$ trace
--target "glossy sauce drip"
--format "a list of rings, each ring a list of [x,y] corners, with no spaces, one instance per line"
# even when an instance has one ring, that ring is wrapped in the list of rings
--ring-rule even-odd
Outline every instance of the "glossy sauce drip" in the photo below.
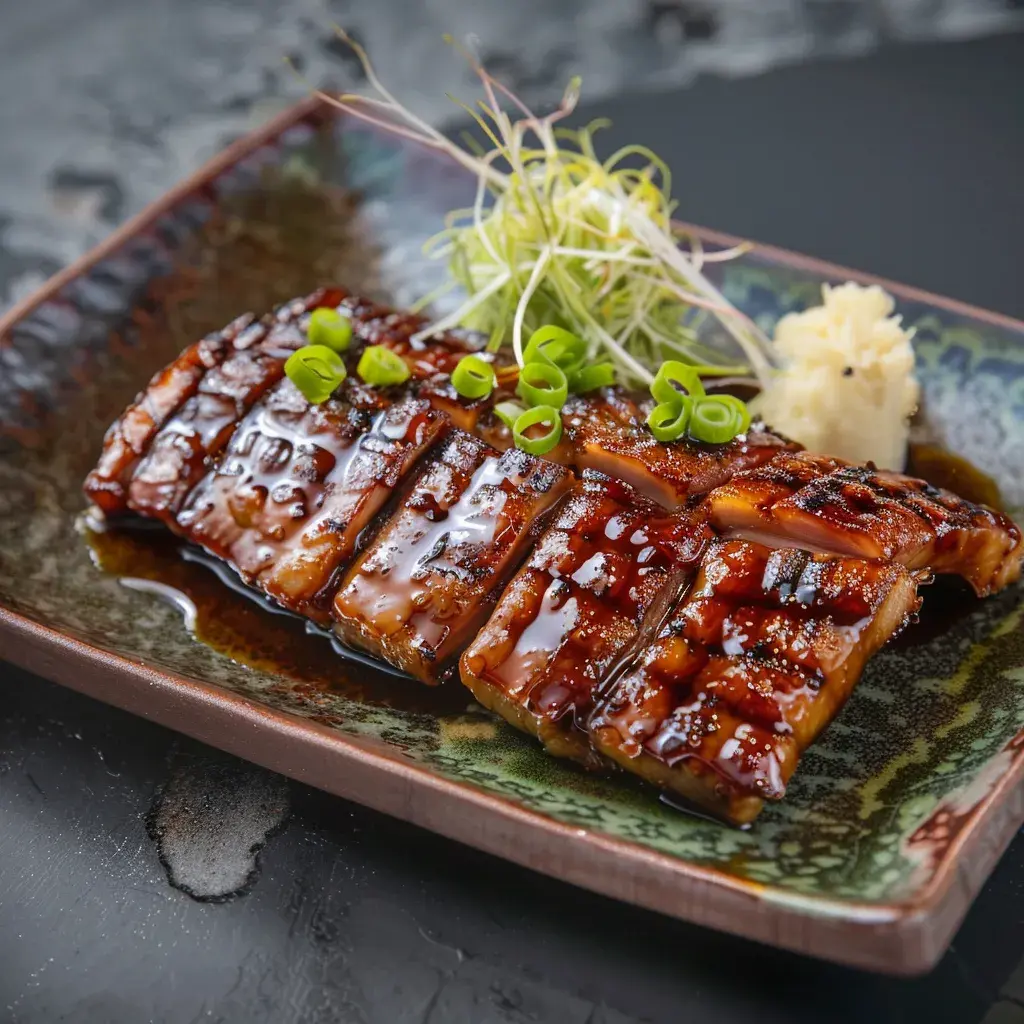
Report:
[[[651,611],[661,599],[675,597],[678,588],[669,583],[697,560],[706,538],[703,523],[684,515],[670,516],[641,497],[626,484],[595,475],[589,476],[573,493],[499,603],[497,611],[463,660],[468,671],[541,719],[553,722],[584,713],[613,665],[635,641]]]
[[[170,525],[192,488],[205,473],[209,460],[223,451],[242,415],[283,376],[285,359],[305,343],[309,309],[337,305],[342,293],[335,291],[319,291],[283,306],[275,313],[224,334],[230,345],[225,358],[205,373],[196,392],[163,427],[132,478],[129,506],[142,515],[160,518]]]
[[[739,541],[717,542],[705,557],[694,588],[656,640],[598,708],[590,723],[600,746],[614,756],[634,758],[644,752],[669,769],[685,761],[691,774],[714,772],[741,792],[779,798],[803,748],[830,718],[858,676],[863,662],[916,607],[912,580],[901,567],[839,558],[816,558],[795,550],[773,550]]]
[[[333,605],[338,630],[353,643],[360,643],[429,682],[435,682],[446,661],[461,650],[487,613],[489,594],[503,582],[529,542],[532,524],[568,485],[567,473],[518,450],[501,455],[477,439],[455,430],[419,475],[411,492],[345,578]]]
[[[424,401],[405,399],[373,415],[375,398],[365,397],[355,385],[342,388],[343,395],[311,408],[289,381],[282,381],[241,425],[222,464],[196,491],[178,522],[190,538],[229,562],[288,608],[327,625],[331,583],[350,558],[357,539],[419,455],[444,428],[441,419]]]
[[[440,715],[461,712],[468,697],[460,688],[428,688],[356,652],[347,651],[325,631],[275,605],[237,579],[225,565],[189,547],[186,558],[182,558],[182,543],[161,529],[108,529],[101,532],[85,529],[85,538],[100,569],[118,577],[149,582],[166,589],[159,597],[181,608],[194,608],[193,633],[196,639],[240,664],[286,677],[280,687],[312,705],[336,696],[410,712]]]

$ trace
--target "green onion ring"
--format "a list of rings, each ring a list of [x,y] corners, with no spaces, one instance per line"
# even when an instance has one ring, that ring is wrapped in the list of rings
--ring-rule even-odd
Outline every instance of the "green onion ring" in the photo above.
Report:
[[[689,426],[689,433],[692,438],[710,444],[722,444],[732,440],[735,436],[742,421],[741,414],[734,406],[721,400],[721,396],[703,397],[695,404]]]
[[[690,422],[693,411],[693,400],[688,396],[679,395],[675,400],[658,404],[647,416],[647,425],[656,439],[663,442],[675,441],[683,437]]]
[[[524,351],[524,365],[536,361],[547,362],[559,367],[569,378],[583,366],[587,352],[587,347],[583,339],[560,327],[548,324],[534,331]]]
[[[724,403],[735,409],[738,416],[738,426],[735,432],[738,435],[746,433],[751,423],[751,416],[750,411],[746,403],[734,395],[724,393],[711,396],[719,401]]]
[[[596,364],[585,366],[572,375],[569,380],[570,391],[577,394],[587,393],[601,387],[609,386],[615,384],[615,370],[613,364],[608,361]]]
[[[307,333],[309,343],[313,345],[322,345],[340,353],[346,351],[350,345],[353,331],[351,320],[331,307],[320,307],[311,312]]]
[[[386,386],[403,383],[410,377],[409,367],[399,355],[382,345],[374,345],[366,348],[359,359],[357,372],[363,381],[374,386]]]
[[[538,361],[528,363],[521,369],[516,393],[521,397],[528,406],[549,406],[560,410],[568,397],[568,384],[566,376],[562,369],[551,363]]]
[[[683,394],[688,394],[696,399],[704,396],[705,391],[697,371],[694,367],[676,360],[669,360],[662,364],[650,386],[650,392],[657,402],[664,403],[675,401]]]
[[[513,426],[513,436],[516,447],[532,455],[543,455],[556,446],[561,438],[563,429],[560,411],[550,406],[538,405],[520,414]],[[543,435],[531,437],[526,436],[525,431],[538,424],[548,424],[549,428]]]
[[[292,353],[285,363],[285,374],[308,401],[313,404],[320,404],[327,400],[346,376],[345,366],[337,353],[331,348],[321,345],[307,345]]]
[[[470,399],[480,399],[490,394],[495,385],[495,372],[493,366],[478,356],[469,355],[462,358],[456,366],[451,376],[452,385],[460,396]]]

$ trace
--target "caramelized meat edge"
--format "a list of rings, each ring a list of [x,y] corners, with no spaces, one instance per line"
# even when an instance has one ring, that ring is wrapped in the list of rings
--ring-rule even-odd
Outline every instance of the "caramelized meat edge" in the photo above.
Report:
[[[710,535],[702,519],[683,511],[670,513],[646,499],[627,484],[590,471],[571,492],[525,564],[501,596],[490,619],[465,652],[460,663],[461,680],[482,704],[541,739],[551,752],[586,762],[595,760],[585,734],[576,726],[588,713],[598,688],[612,668],[646,632],[653,631],[693,570]]]
[[[448,429],[447,419],[416,397],[406,397],[391,405],[379,394],[348,379],[327,402],[311,406],[288,379],[283,379],[256,403],[236,431],[221,463],[202,480],[177,518],[178,531],[233,566],[240,576],[288,609],[327,624],[334,588],[356,547],[357,540],[413,465]]]
[[[490,597],[505,583],[537,533],[541,516],[571,486],[572,475],[558,466],[513,448],[503,454],[462,431],[454,431],[422,470],[403,503],[348,572],[334,600],[335,629],[348,644],[360,646],[427,683],[439,683],[452,658],[460,652],[494,607]]]
[[[110,518],[128,513],[128,489],[133,473],[162,426],[197,390],[206,373],[221,364],[232,349],[234,339],[253,324],[253,316],[247,314],[238,318],[221,331],[212,333],[186,349],[169,365],[155,374],[146,386],[106,432],[100,457],[95,468],[87,475],[83,488],[86,498]]]
[[[256,400],[283,376],[285,361],[295,350],[308,343],[309,312],[319,307],[338,307],[344,296],[339,290],[321,291],[285,304],[258,322],[251,323],[234,336],[224,359],[202,376],[195,393],[165,422],[132,475],[127,506],[142,516],[157,519],[174,529],[176,515],[211,463],[223,450],[243,416]]]
[[[983,597],[1019,579],[1023,552],[1020,529],[1004,515],[915,478],[866,466],[850,465],[826,456],[783,452],[761,467],[738,473],[707,497],[712,525],[724,534],[758,541],[870,558],[888,558],[911,568],[960,575]]]
[[[646,417],[652,404],[648,399],[638,400],[622,389],[607,388],[593,394],[570,398],[563,411],[564,433],[562,442],[550,458],[584,469],[591,469],[625,481],[648,498],[669,509],[676,508],[724,483],[736,473],[762,465],[780,451],[794,451],[799,447],[756,424],[747,433],[724,445],[708,445],[687,440],[666,444],[655,439],[646,426]]]
[[[734,540],[715,543],[709,548],[693,586],[654,641],[639,652],[633,664],[617,679],[593,711],[587,724],[594,747],[623,768],[735,824],[747,824],[755,818],[766,800],[780,800],[803,752],[838,713],[872,654],[905,626],[919,606],[916,576],[898,564],[809,553]]]

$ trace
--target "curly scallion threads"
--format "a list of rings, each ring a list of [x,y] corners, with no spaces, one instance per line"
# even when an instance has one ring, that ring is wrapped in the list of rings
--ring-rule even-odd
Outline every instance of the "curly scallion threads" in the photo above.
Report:
[[[473,206],[456,214],[431,244],[430,255],[449,262],[449,282],[467,293],[463,305],[417,334],[424,338],[442,325],[478,329],[488,336],[490,352],[511,342],[518,366],[527,364],[524,341],[531,331],[552,323],[587,341],[587,360],[609,362],[624,385],[648,385],[651,367],[667,357],[682,362],[724,367],[740,374],[754,373],[763,387],[770,381],[774,360],[770,343],[758,326],[734,307],[702,272],[705,264],[743,254],[742,246],[707,253],[696,240],[685,250],[673,222],[668,167],[645,147],[628,146],[604,162],[597,157],[592,138],[600,123],[574,131],[554,126],[572,111],[578,98],[578,82],[571,82],[559,107],[540,118],[497,81],[469,54],[464,54],[483,85],[485,99],[476,107],[460,104],[477,122],[492,148],[475,153],[456,144],[404,107],[378,80],[361,46],[344,36],[356,53],[377,96],[324,97],[353,115],[444,153],[477,175],[478,187]],[[717,340],[703,343],[698,336],[699,318],[714,315],[746,357],[743,365]]]

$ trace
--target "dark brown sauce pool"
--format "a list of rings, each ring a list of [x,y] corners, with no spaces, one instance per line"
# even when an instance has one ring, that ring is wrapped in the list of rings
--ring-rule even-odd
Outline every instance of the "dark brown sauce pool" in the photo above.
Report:
[[[998,486],[994,480],[967,460],[939,446],[927,443],[911,443],[908,450],[907,474],[924,479],[933,485],[952,491],[970,502],[987,505],[1001,512],[1005,512]]]
[[[150,581],[167,599],[182,595],[195,609],[194,622],[189,623],[196,639],[243,665],[288,677],[304,689],[341,695],[362,702],[437,715],[462,713],[469,700],[460,686],[427,687],[415,680],[375,667],[370,659],[341,650],[324,634],[314,631],[299,617],[278,609],[237,580],[229,584],[224,577],[233,577],[228,568],[187,547],[162,528],[84,530],[97,566],[143,590],[135,581]],[[999,489],[993,480],[964,459],[930,444],[913,444],[909,452],[907,472],[954,491],[969,500],[1001,508]],[[900,646],[924,644],[945,632],[976,607],[977,599],[961,580],[942,577],[923,591],[924,601],[919,622],[909,627],[895,642]]]
[[[418,681],[377,668],[357,654],[354,658],[336,649],[327,635],[309,632],[304,620],[290,613],[271,608],[258,593],[248,592],[241,582],[231,586],[182,545],[180,541],[161,528],[95,529],[86,526],[84,534],[98,568],[122,579],[135,589],[146,589],[135,581],[147,581],[160,585],[151,590],[186,607],[190,601],[196,613],[189,625],[196,639],[243,665],[285,676],[305,690],[331,693],[365,703],[436,715],[463,712],[471,699],[460,686],[428,687]]]

